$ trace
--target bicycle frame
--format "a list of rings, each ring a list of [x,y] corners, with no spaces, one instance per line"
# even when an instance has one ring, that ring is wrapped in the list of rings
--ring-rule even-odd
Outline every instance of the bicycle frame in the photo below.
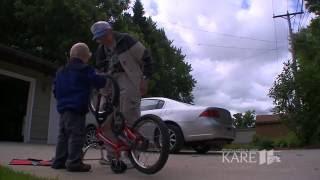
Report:
[[[169,137],[168,130],[164,122],[157,116],[151,114],[143,116],[136,120],[133,127],[129,127],[124,116],[120,111],[119,107],[120,93],[119,87],[116,82],[111,76],[107,76],[109,79],[113,86],[109,91],[106,86],[105,91],[101,92],[100,91],[96,94],[92,94],[94,99],[90,99],[90,110],[94,115],[98,125],[95,134],[96,139],[90,143],[87,147],[84,148],[82,157],[83,159],[89,148],[100,149],[101,159],[90,159],[93,160],[100,160],[101,165],[110,163],[112,171],[116,173],[123,173],[128,167],[122,159],[123,153],[127,153],[129,159],[136,169],[147,174],[153,174],[162,169],[167,161],[169,154]],[[161,148],[159,152],[159,159],[151,166],[146,167],[144,163],[140,164],[140,152],[148,151],[150,143],[157,140],[157,147]],[[139,130],[136,130],[136,126],[139,129],[144,123],[149,121],[156,124],[161,136],[150,140],[143,136],[143,133],[140,134]],[[107,131],[109,131],[116,135],[116,139],[107,136],[104,132],[104,127],[108,127]],[[112,155],[112,157],[103,155],[105,150]],[[104,123],[109,120],[111,122]],[[111,91],[113,94],[109,95]],[[155,129],[153,133],[157,132]],[[138,150],[136,152],[130,152]]]
[[[96,134],[96,138],[101,142],[105,145],[111,147],[115,153],[115,158],[118,159],[120,158],[121,154],[121,152],[126,151],[130,151],[131,148],[129,143],[132,142],[137,142],[139,139],[137,135],[133,133],[131,129],[125,126],[123,132],[124,136],[125,134],[125,139],[119,138],[120,140],[119,142],[115,142],[103,134],[103,126],[99,126],[97,129]]]

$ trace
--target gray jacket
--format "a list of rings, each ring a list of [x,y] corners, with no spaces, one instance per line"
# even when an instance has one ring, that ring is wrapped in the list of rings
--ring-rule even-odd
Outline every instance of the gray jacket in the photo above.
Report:
[[[114,53],[119,61],[123,69],[130,79],[135,86],[139,89],[141,80],[143,78],[150,78],[152,74],[152,59],[148,51],[142,44],[142,43],[136,40],[129,35],[124,33],[114,32],[114,37],[116,43]],[[105,53],[104,46],[100,45],[96,52],[96,64],[97,68],[104,71],[108,71],[109,66],[111,62],[110,63],[110,58],[107,58]]]

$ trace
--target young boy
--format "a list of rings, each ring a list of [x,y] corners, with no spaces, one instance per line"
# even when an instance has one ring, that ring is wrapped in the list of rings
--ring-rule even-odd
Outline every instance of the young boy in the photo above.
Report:
[[[92,166],[82,163],[82,149],[85,138],[85,116],[88,111],[89,99],[89,95],[92,88],[96,88],[99,89],[104,87],[106,82],[105,78],[96,74],[93,68],[87,64],[91,56],[91,53],[87,45],[83,43],[77,43],[70,49],[70,59],[66,66],[58,70],[54,84],[54,94],[57,101],[57,109],[60,114],[59,131],[58,142],[56,148],[56,153],[52,168],[57,169],[62,169],[66,168],[68,171],[79,172],[86,172],[90,170]]]

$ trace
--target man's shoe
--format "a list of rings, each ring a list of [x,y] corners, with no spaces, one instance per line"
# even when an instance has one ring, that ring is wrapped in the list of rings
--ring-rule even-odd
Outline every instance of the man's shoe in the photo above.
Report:
[[[69,165],[67,168],[68,171],[73,172],[86,172],[90,171],[91,167],[91,165],[82,163],[81,164],[75,165]]]
[[[63,165],[57,165],[53,164],[52,163],[51,168],[56,169],[66,169],[66,167],[63,163]]]

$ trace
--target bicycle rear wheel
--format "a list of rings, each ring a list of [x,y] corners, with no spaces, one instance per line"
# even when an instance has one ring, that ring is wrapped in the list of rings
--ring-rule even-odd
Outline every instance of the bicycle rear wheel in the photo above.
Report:
[[[169,155],[169,137],[168,130],[164,122],[158,117],[154,115],[145,115],[138,120],[133,126],[133,130],[138,136],[138,142],[134,145],[129,153],[129,159],[136,169],[144,173],[148,174],[152,174],[156,173],[162,169],[166,163]]]

